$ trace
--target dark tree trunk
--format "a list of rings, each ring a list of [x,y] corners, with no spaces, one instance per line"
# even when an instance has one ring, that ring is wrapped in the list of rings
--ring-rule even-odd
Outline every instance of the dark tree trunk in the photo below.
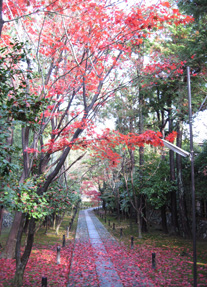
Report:
[[[120,223],[120,200],[119,187],[117,190],[117,218]]]
[[[167,234],[168,232],[167,224],[166,211],[166,205],[163,205],[161,208],[161,214],[162,224],[162,228],[163,232]]]
[[[145,200],[143,195],[140,195],[140,204],[139,211],[140,215],[137,219],[140,217],[139,221],[140,221],[141,228],[140,228],[142,232],[146,232],[147,226],[146,220],[145,215],[146,217],[146,211]],[[143,104],[144,98],[142,93],[139,93],[139,132],[140,134],[143,133],[144,129],[143,109]],[[139,162],[140,170],[141,188],[143,184],[142,182],[143,172],[144,156],[144,147],[139,147]],[[141,215],[144,214],[143,216]]]
[[[187,237],[191,237],[191,231],[188,220],[186,206],[185,198],[185,194],[183,182],[182,173],[182,156],[181,156],[177,154],[176,156],[177,168],[177,178],[179,198],[179,222],[181,230],[182,236]],[[181,148],[182,144],[182,123],[178,123],[178,128],[177,133],[178,131],[177,140],[177,146]]]
[[[142,200],[141,198],[142,208],[142,216],[141,220],[142,232],[146,232],[144,233],[148,232],[147,225],[147,220],[146,222],[147,217],[146,213],[147,214],[146,200],[146,196],[144,195],[141,196]]]
[[[21,258],[21,249],[20,251],[21,245],[21,241],[23,230],[23,228],[21,228],[23,225],[21,225],[19,230],[18,235],[16,249],[16,270],[14,278],[14,283],[13,283],[15,287],[21,287],[23,284],[23,279],[24,271],[26,267],[32,248],[34,240],[35,230],[36,223],[34,218],[32,218],[30,219],[28,235],[27,239],[27,243],[23,254]],[[21,224],[22,224],[24,220],[22,215]]]
[[[130,205],[129,212],[129,216],[130,226],[130,230],[132,234],[133,232],[133,224],[132,220],[133,222],[132,213],[132,205]]]

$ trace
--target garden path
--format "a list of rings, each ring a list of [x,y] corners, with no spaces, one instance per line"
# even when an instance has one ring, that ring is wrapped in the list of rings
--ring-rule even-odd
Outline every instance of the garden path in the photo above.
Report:
[[[68,281],[67,287],[97,287],[95,286],[104,287],[123,287],[125,283],[124,279],[129,277],[133,278],[133,287],[154,286],[147,278],[143,276],[141,271],[137,266],[132,269],[130,258],[125,255],[123,263],[116,264],[123,259],[118,259],[114,260],[114,257],[111,257],[111,253],[116,254],[117,249],[121,249],[118,243],[107,230],[94,214],[92,208],[85,210],[80,210],[79,215],[78,224],[76,234],[75,245]],[[114,251],[110,253],[113,246]]]

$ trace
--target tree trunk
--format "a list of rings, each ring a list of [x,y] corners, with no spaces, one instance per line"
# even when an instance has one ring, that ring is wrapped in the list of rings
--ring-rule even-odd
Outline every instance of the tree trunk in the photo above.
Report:
[[[23,279],[24,271],[26,267],[32,248],[34,239],[35,231],[35,225],[36,227],[35,219],[31,217],[29,225],[29,230],[27,240],[27,244],[26,246],[23,254],[21,258],[21,249],[20,251],[21,245],[21,240],[23,229],[20,228],[19,230],[17,243],[16,248],[16,270],[14,278],[14,283],[13,283],[15,287],[19,287],[23,286]]]
[[[141,195],[140,198],[140,207],[141,225],[141,231],[143,232],[147,232],[146,212],[146,197],[143,195]],[[144,129],[144,123],[143,110],[143,106],[144,98],[142,93],[139,93],[139,132],[140,134],[143,133]],[[140,169],[141,188],[143,184],[143,174],[142,167],[144,163],[144,147],[139,147],[139,163]]]
[[[147,216],[146,215],[147,211],[146,206],[146,197],[145,195],[141,195],[142,211],[142,215],[141,222],[142,232],[146,232],[144,233],[148,232],[147,226],[147,222],[146,220]]]
[[[19,228],[21,220],[22,214],[21,212],[17,211],[15,214],[14,220],[10,231],[4,251],[1,254],[1,258],[10,259],[14,259],[15,257],[15,249],[17,237],[17,235]]]
[[[163,205],[161,208],[161,212],[162,224],[162,228],[163,232],[167,234],[168,232],[167,224],[166,213],[166,205]]]
[[[59,229],[64,218],[65,214],[65,211],[61,217],[59,215],[58,218],[58,222],[56,228],[56,235],[59,235]]]
[[[53,213],[53,229],[55,230],[57,220],[57,216],[56,213]]]
[[[141,221],[141,214],[139,210],[137,213],[137,219],[138,233],[138,238],[141,239],[142,237]]]
[[[191,237],[191,229],[190,229],[188,220],[186,206],[185,199],[185,195],[183,182],[182,173],[182,160],[181,156],[177,154],[176,156],[177,168],[177,178],[179,197],[179,223],[181,228],[181,232],[182,232],[184,237]],[[182,144],[182,123],[178,123],[178,128],[177,133],[178,131],[177,140],[177,146],[181,148]]]
[[[130,217],[129,215],[130,219],[129,218],[130,222],[130,230],[132,234],[133,232],[133,224],[132,219],[133,221],[132,214],[132,206],[131,203],[129,209]]]

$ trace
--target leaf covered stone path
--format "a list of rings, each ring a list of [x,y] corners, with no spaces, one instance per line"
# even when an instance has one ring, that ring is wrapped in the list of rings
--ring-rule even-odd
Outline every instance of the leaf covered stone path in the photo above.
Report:
[[[136,263],[134,263],[127,253],[111,235],[93,213],[92,209],[88,209],[86,210],[81,210],[79,214],[78,224],[76,233],[75,246],[69,274],[67,287],[118,287],[129,286],[133,287],[154,286],[152,282],[145,276],[143,274]]]

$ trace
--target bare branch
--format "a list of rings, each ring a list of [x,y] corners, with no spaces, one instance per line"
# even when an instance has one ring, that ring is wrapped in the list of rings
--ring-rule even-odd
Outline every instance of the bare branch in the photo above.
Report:
[[[55,178],[51,181],[53,182],[55,181],[60,177],[66,172],[76,163],[80,160],[85,156],[87,152],[86,152],[80,156],[70,164],[68,168],[66,169],[60,174]]]

